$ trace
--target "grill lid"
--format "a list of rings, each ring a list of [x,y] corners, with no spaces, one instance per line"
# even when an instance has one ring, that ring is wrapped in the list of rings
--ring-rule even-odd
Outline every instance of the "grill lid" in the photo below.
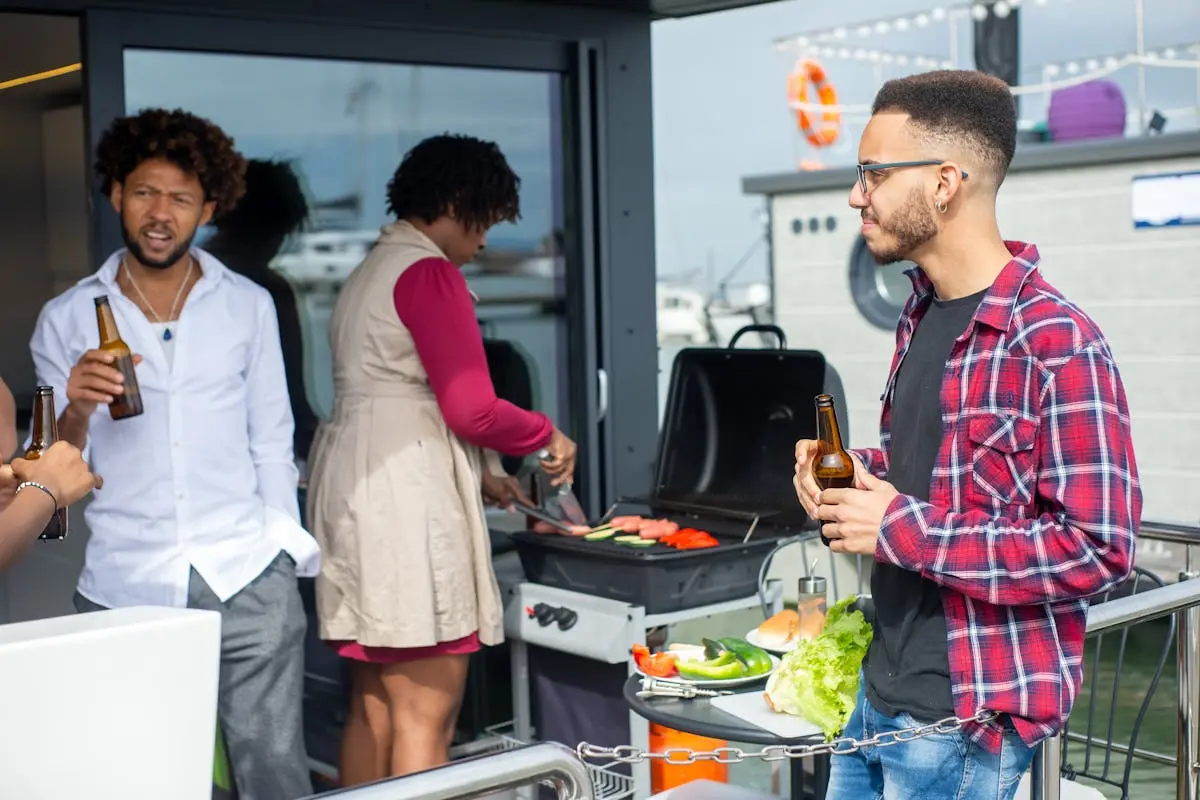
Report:
[[[758,517],[762,525],[796,531],[810,522],[796,498],[793,485],[795,441],[817,435],[812,399],[825,389],[826,360],[818,350],[788,350],[781,330],[774,326],[747,326],[734,335],[729,348],[688,348],[679,352],[674,360],[663,427],[660,433],[654,489],[646,504],[662,510],[750,519]],[[780,349],[733,349],[739,337],[749,330],[769,330],[779,337]]]

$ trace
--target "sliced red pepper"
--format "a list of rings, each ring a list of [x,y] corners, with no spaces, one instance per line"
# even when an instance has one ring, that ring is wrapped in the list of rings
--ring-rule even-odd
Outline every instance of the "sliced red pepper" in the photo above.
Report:
[[[664,652],[651,655],[643,668],[643,672],[648,675],[655,677],[671,677],[677,675],[676,660],[676,656],[671,653]]]
[[[645,670],[645,665],[649,658],[650,654],[649,648],[642,644],[634,644],[631,649],[635,663],[640,669]]]
[[[676,662],[676,654],[666,652],[656,653],[651,653],[645,645],[635,644],[631,649],[637,667],[646,675],[654,677],[672,677],[677,675]]]

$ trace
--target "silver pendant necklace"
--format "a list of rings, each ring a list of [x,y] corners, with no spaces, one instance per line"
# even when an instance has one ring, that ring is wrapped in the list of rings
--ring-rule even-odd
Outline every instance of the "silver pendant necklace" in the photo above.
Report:
[[[174,298],[167,320],[163,320],[157,313],[133,278],[132,272],[122,258],[121,264],[124,268],[130,283],[145,307],[154,318],[157,323],[166,325],[162,337],[164,341],[171,341],[173,337],[169,324],[175,316],[175,312],[184,289],[188,285],[195,263],[194,258],[189,255],[189,263],[188,268]]]

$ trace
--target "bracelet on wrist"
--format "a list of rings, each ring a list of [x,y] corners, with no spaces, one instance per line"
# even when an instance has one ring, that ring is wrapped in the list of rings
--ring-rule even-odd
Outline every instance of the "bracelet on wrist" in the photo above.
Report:
[[[27,487],[34,487],[44,493],[51,501],[54,507],[56,513],[60,507],[57,499],[51,490],[44,485],[35,481],[23,481],[16,487],[15,494],[18,494]]]

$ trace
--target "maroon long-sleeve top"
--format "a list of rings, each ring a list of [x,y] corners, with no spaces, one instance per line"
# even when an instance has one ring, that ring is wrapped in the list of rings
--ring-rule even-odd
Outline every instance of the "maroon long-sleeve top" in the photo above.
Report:
[[[460,438],[472,444],[514,456],[525,456],[547,445],[553,431],[553,424],[544,414],[524,410],[497,397],[490,375],[473,303],[465,278],[456,266],[444,259],[426,258],[410,266],[396,281],[393,293],[395,309],[401,321],[409,330],[446,424]]]

